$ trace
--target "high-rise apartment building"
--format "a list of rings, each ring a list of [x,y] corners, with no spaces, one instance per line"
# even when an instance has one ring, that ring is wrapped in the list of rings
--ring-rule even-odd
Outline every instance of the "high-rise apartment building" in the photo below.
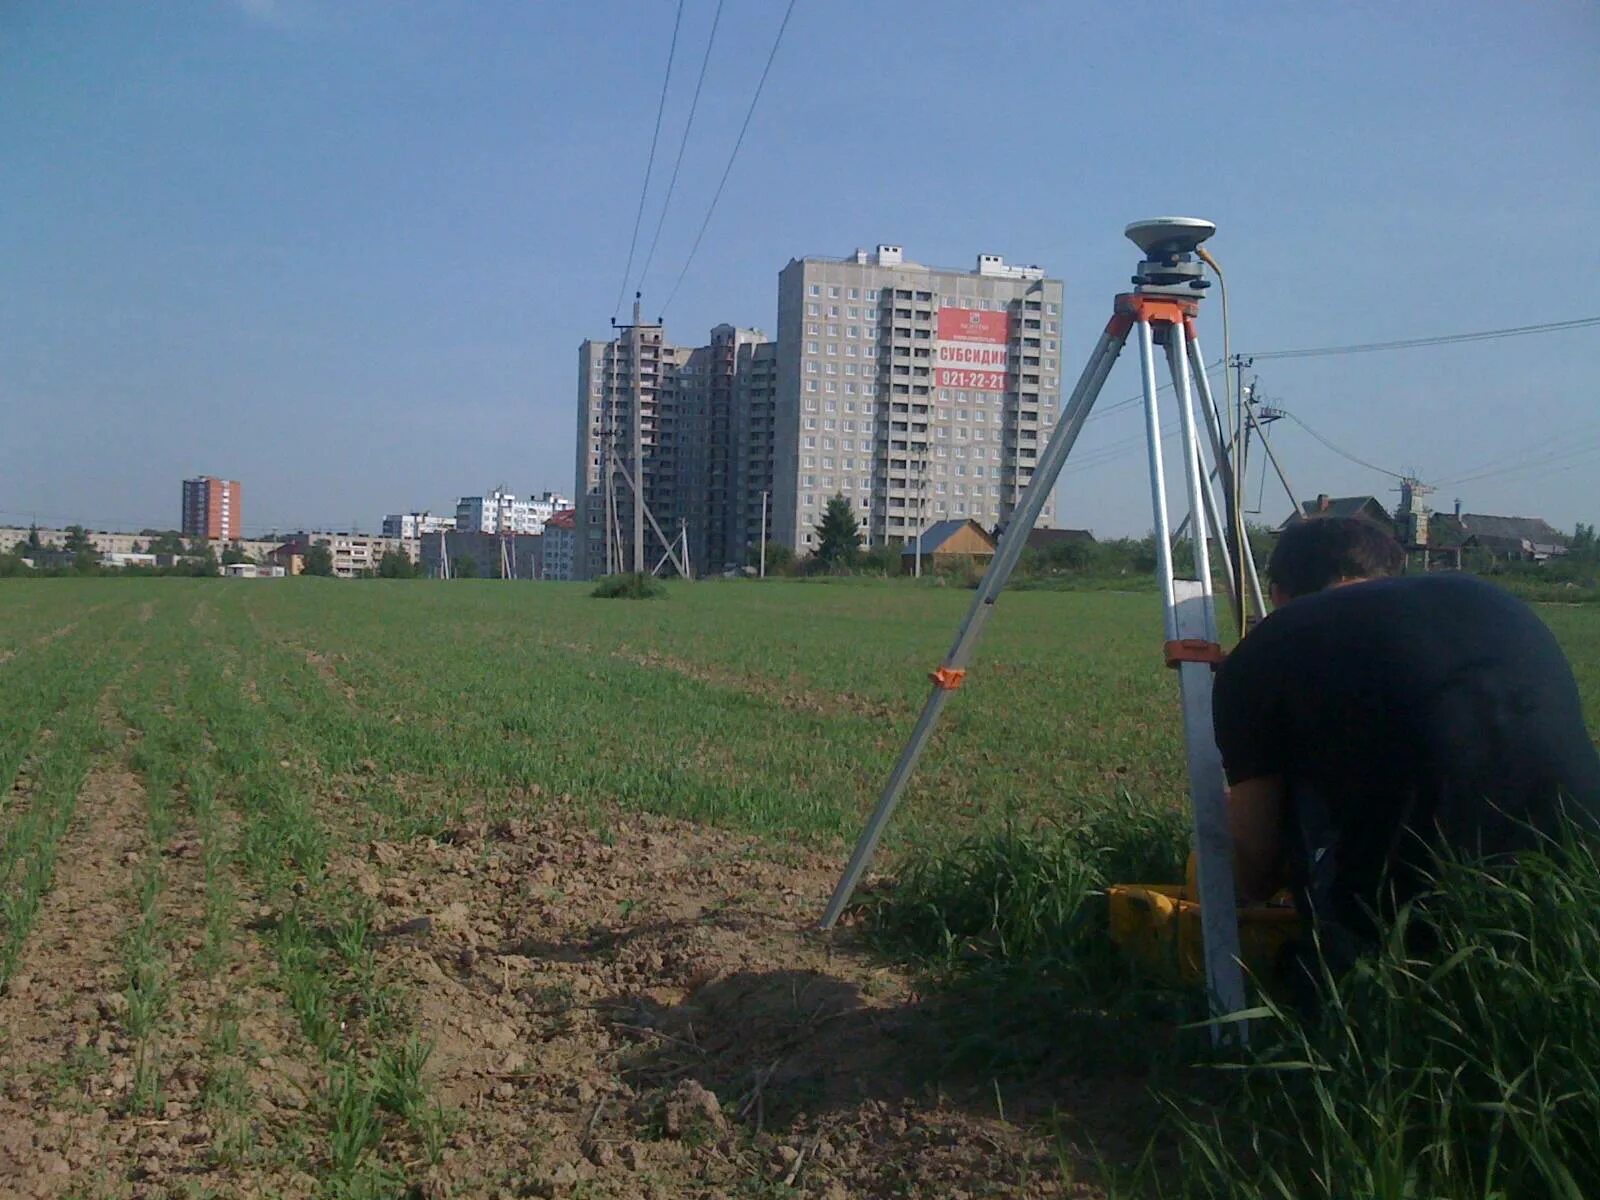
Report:
[[[1059,412],[1062,283],[1035,267],[1008,266],[998,255],[980,255],[973,271],[929,267],[905,260],[900,246],[881,245],[842,259],[810,257],[791,261],[779,275],[777,376],[773,446],[774,539],[806,553],[830,496],[843,495],[857,511],[868,544],[899,543],[937,520],[970,517],[991,528],[1009,519]],[[1046,524],[1053,516],[1053,501],[1041,515]]]
[[[771,344],[761,331],[719,324],[707,345],[691,348],[666,341],[662,327],[641,325],[608,342],[582,342],[579,358],[575,577],[591,578],[612,570],[651,569],[665,554],[661,539],[646,519],[644,561],[634,565],[634,480],[642,490],[649,515],[669,542],[687,532],[690,567],[698,573],[744,562],[744,493],[750,425],[747,405],[771,402]],[[641,419],[638,471],[634,468],[633,411],[636,385]],[[612,561],[608,563],[606,525],[612,526]]]
[[[185,537],[221,541],[235,541],[239,539],[241,526],[241,506],[240,483],[201,475],[182,482],[182,532]]]

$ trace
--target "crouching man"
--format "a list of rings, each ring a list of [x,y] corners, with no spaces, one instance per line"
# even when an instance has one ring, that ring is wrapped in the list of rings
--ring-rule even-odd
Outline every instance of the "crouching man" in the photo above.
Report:
[[[1387,533],[1363,519],[1318,518],[1285,529],[1268,563],[1274,610],[1231,654],[1214,681],[1215,732],[1230,786],[1230,818],[1241,903],[1264,900],[1287,885],[1336,970],[1373,943],[1383,917],[1426,886],[1435,847],[1476,855],[1513,854],[1575,822],[1589,830],[1600,828],[1600,758],[1586,729],[1573,673],[1552,634],[1528,606],[1499,588],[1467,575],[1441,573],[1398,576],[1405,554]]]

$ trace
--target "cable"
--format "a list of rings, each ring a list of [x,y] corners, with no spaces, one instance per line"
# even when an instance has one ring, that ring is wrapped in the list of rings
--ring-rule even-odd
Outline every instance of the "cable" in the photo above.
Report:
[[[646,169],[624,274],[614,309],[613,320],[620,313],[623,300],[626,294],[647,196],[675,55],[675,49],[684,8],[684,0],[679,0],[669,51],[667,67],[658,104],[658,110],[648,156]]]
[[[640,276],[640,289],[642,290],[655,254],[679,174],[690,133],[695,117],[725,0],[719,0],[714,13],[704,55],[663,205]]]
[[[1565,321],[1464,333],[1382,342],[1261,352],[1247,355],[1257,360],[1319,357],[1372,352],[1489,340],[1578,329],[1600,325],[1600,316]]]
[[[1397,479],[1406,479],[1406,475],[1383,468],[1352,454],[1333,443],[1308,425],[1296,415],[1281,408],[1275,410],[1293,421],[1319,442],[1337,454],[1356,464]]]
[[[769,54],[727,163],[687,257],[661,310],[663,315],[678,291],[701,243],[731,172],[758,103],[797,0],[789,0]]]

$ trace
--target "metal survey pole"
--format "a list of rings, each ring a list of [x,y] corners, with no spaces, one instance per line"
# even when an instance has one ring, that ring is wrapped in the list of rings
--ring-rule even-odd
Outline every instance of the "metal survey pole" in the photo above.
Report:
[[[1045,503],[1060,471],[1124,343],[1127,332],[1115,333],[1115,319],[1099,340],[1037,464],[1014,515],[1002,533],[995,554],[953,644],[940,668],[933,673],[933,684],[911,736],[896,763],[819,924],[822,929],[834,927],[871,860],[876,846],[931,736],[951,691],[959,684],[974,647]]]

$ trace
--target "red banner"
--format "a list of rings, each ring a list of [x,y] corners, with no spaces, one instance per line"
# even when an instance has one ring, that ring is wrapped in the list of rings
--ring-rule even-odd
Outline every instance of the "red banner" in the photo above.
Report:
[[[986,391],[1004,391],[1006,384],[1007,346],[1009,338],[1009,315],[1003,312],[945,307],[939,310],[935,381],[936,387]]]

